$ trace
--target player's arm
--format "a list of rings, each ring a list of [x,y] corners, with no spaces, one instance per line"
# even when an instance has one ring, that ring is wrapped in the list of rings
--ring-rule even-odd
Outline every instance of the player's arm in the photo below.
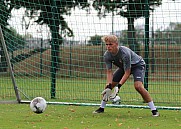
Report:
[[[107,83],[105,88],[101,94],[103,95],[103,101],[107,101],[105,102],[109,101],[110,97],[110,96],[112,92],[111,92],[113,87],[112,86],[112,80],[113,76],[112,69],[108,69],[107,72]]]
[[[123,76],[120,81],[114,89],[114,91],[110,96],[111,99],[115,98],[117,94],[118,94],[121,87],[127,80],[129,78],[131,71],[131,58],[129,52],[123,59],[124,64],[123,65],[123,66],[125,70],[125,72]]]
[[[101,94],[103,95],[103,101],[107,101],[105,102],[109,101],[112,89],[112,82],[113,76],[112,67],[112,63],[110,59],[109,60],[108,55],[107,57],[105,53],[104,58],[104,59],[107,69],[107,83],[105,88]]]
[[[121,86],[126,82],[130,75],[131,71],[131,55],[129,51],[126,51],[123,58],[123,67],[125,72],[122,78],[119,83]]]
[[[127,80],[129,77],[131,72],[131,68],[130,68],[126,70],[121,80],[120,80],[119,84],[123,85]]]
[[[110,84],[112,84],[113,74],[112,69],[107,69],[107,85]],[[112,88],[113,88],[113,87],[112,86]]]
[[[127,69],[124,74],[122,78],[115,88],[114,89],[114,90],[110,96],[110,99],[114,99],[117,95],[119,92],[121,86],[126,82],[130,75],[131,71],[131,69]]]

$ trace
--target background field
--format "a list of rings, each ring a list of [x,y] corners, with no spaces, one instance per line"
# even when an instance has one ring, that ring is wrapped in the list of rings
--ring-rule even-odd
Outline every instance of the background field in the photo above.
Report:
[[[161,116],[159,117],[152,117],[149,109],[117,108],[106,108],[105,113],[101,114],[92,114],[92,111],[98,108],[94,106],[78,106],[48,105],[47,110],[42,114],[36,114],[31,111],[28,104],[0,104],[0,128],[3,129],[33,129],[31,128],[40,129],[84,129],[118,129],[116,128],[125,129],[180,129],[181,127],[181,116],[180,118],[181,113],[180,111],[172,110],[160,110]]]

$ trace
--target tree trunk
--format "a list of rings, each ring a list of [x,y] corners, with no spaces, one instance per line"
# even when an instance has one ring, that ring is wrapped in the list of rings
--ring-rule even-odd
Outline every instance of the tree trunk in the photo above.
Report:
[[[127,18],[128,22],[128,33],[127,31],[128,35],[128,44],[131,50],[132,50],[138,54],[140,53],[140,50],[139,45],[136,40],[136,34],[134,26],[134,18]]]

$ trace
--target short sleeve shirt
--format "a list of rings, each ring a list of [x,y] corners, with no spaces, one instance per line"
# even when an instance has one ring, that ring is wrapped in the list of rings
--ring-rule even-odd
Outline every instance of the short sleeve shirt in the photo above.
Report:
[[[124,69],[125,72],[126,70],[131,68],[133,66],[138,64],[142,65],[146,64],[145,63],[142,57],[138,55],[133,51],[127,47],[123,46],[119,46],[119,48],[117,49],[119,49],[117,54],[116,55],[112,55],[109,51],[106,51],[104,54],[104,59],[106,66],[107,69],[112,69],[112,64],[113,64],[118,67]]]

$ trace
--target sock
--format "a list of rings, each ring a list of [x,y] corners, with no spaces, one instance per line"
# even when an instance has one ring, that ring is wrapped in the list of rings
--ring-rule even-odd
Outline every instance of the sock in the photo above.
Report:
[[[106,104],[106,102],[102,100],[101,102],[101,106],[99,107],[104,108],[105,108]]]
[[[149,106],[151,110],[156,110],[156,106],[155,108],[153,101],[149,102],[148,101],[148,106]]]

